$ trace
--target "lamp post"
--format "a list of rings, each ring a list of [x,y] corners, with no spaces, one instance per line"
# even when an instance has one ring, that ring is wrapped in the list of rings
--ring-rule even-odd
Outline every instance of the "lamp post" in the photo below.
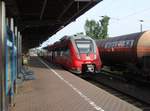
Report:
[[[140,30],[142,33],[142,26],[144,21],[143,20],[139,20],[140,22]]]

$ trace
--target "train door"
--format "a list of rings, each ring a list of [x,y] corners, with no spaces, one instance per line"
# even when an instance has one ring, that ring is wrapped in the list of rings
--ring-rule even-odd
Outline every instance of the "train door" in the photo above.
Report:
[[[67,63],[64,63],[68,66],[66,67],[71,67],[71,58],[72,60],[70,53],[70,49],[68,45],[65,49],[64,53],[65,57],[65,62]]]

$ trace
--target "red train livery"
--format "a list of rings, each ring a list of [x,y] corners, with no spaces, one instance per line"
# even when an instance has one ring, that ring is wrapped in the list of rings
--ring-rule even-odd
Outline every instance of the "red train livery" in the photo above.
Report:
[[[50,45],[46,47],[43,49],[44,54],[44,58],[45,56],[47,60],[56,64],[59,64],[63,66],[73,72],[79,74],[86,72],[90,72],[94,73],[99,72],[102,66],[102,65],[98,51],[95,41],[89,37],[82,35],[75,35],[73,36],[64,36],[60,41],[56,42],[52,45]]]

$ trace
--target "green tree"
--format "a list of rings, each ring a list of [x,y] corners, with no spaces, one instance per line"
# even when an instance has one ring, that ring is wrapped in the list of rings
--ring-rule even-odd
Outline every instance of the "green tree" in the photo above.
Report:
[[[101,26],[101,30],[100,39],[104,39],[108,37],[108,29],[109,19],[111,19],[107,16],[104,16],[102,20],[100,20]]]
[[[101,30],[101,28],[99,22],[97,22],[94,20],[88,21],[90,20],[86,20],[85,27],[86,35],[87,35],[93,38],[98,39],[98,34],[99,36],[100,32],[99,30]]]
[[[108,32],[108,28],[106,27],[108,27],[109,17],[105,16],[104,16],[102,20],[98,21],[98,22],[94,20],[89,20],[91,21],[87,20],[86,19],[85,27],[86,35],[87,35],[93,38],[98,39],[104,39],[108,37],[107,30]]]

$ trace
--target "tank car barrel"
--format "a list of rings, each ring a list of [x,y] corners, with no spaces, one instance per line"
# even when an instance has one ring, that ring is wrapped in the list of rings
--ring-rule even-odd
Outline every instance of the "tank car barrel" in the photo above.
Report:
[[[145,74],[145,72],[150,72],[150,67],[149,68],[145,68],[149,66],[145,61],[148,61],[148,58],[150,58],[150,31],[144,31],[146,32],[142,32],[125,35],[120,36],[116,37],[109,38],[105,40],[101,40],[97,41],[97,45],[99,50],[100,55],[103,65],[109,66],[112,70],[112,68],[115,70],[121,69],[123,71],[134,72],[134,74],[146,77],[150,77],[150,75],[149,73]],[[149,71],[147,71],[148,69]]]

